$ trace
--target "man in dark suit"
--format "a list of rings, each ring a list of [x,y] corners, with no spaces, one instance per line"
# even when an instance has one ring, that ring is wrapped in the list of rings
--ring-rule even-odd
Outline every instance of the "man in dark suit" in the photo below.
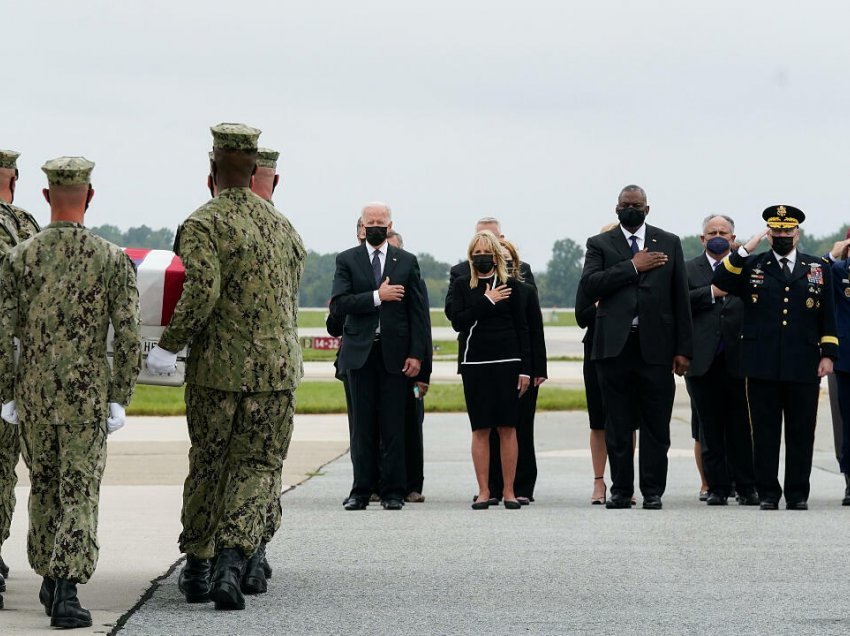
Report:
[[[744,305],[742,334],[743,360],[752,433],[756,482],[762,510],[776,510],[784,489],[777,480],[783,420],[785,424],[786,458],[784,493],[787,510],[806,510],[809,493],[820,379],[832,372],[838,350],[830,267],[819,257],[798,252],[799,224],[806,218],[802,211],[791,206],[780,205],[766,208],[762,215],[767,223],[767,230],[756,235],[745,245],[728,255],[714,273],[713,284],[720,289],[741,298]],[[759,254],[751,254],[766,236],[772,249]]]
[[[834,374],[828,378],[834,381],[829,383],[830,404],[838,403],[838,414],[833,407],[832,414],[836,454],[840,469],[845,478],[845,490],[841,505],[850,506],[850,259],[848,253],[850,246],[850,231],[847,231],[845,240],[836,242],[828,257],[832,264],[833,293],[835,304],[837,331],[839,335],[839,354],[834,366]]]
[[[606,439],[612,478],[611,498],[605,503],[607,508],[630,508],[634,486],[634,470],[632,452],[632,433],[635,421],[640,419],[639,454],[640,487],[644,509],[661,509],[667,474],[667,454],[670,444],[670,420],[675,389],[672,373],[682,375],[687,372],[692,354],[692,324],[686,274],[679,237],[644,223],[649,210],[644,189],[630,184],[621,191],[616,208],[621,225],[588,239],[584,268],[580,284],[587,297],[598,300],[592,355],[597,366],[602,392],[608,412]]]
[[[388,510],[401,510],[405,494],[404,429],[405,404],[410,379],[419,375],[427,346],[427,307],[421,288],[418,262],[414,255],[387,244],[387,233],[392,228],[391,211],[385,203],[372,203],[364,207],[362,214],[366,243],[342,252],[337,256],[330,310],[332,314],[345,320],[338,362],[339,371],[347,373],[354,416],[354,426],[351,443],[354,483],[351,493],[344,505],[347,510],[364,510],[380,476],[382,505]],[[380,462],[375,460],[379,448]]]
[[[728,254],[735,239],[733,220],[727,216],[718,215],[705,218],[700,238],[706,251],[686,263],[694,332],[693,356],[686,379],[693,404],[698,413],[702,460],[709,492],[706,501],[709,506],[726,505],[734,480],[739,505],[758,505],[759,501],[756,493],[751,438],[742,365],[740,336],[744,309],[741,299],[727,294],[712,284],[714,271]]]

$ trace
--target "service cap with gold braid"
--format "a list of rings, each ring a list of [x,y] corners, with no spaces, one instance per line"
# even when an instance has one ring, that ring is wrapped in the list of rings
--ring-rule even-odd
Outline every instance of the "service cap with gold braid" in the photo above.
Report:
[[[257,164],[259,167],[272,168],[277,168],[277,162],[280,152],[270,149],[260,147],[262,148],[258,148]]]
[[[768,227],[774,229],[794,229],[805,220],[805,214],[798,208],[788,205],[775,205],[765,209],[762,214],[763,219],[767,222]]]
[[[16,163],[17,159],[20,155],[20,153],[12,150],[0,150],[0,168],[11,169],[17,169]]]
[[[48,183],[51,185],[61,186],[72,185],[85,185],[90,184],[91,174],[95,164],[83,157],[60,157],[48,161],[42,166],[42,170],[47,175]]]
[[[256,151],[258,139],[261,133],[261,130],[239,123],[222,123],[210,128],[213,138],[213,149],[228,150]]]

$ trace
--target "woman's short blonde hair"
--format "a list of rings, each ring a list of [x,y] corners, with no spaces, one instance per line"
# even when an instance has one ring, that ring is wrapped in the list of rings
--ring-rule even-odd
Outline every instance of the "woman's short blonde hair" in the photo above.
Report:
[[[510,255],[513,265],[512,269],[508,271],[508,275],[519,281],[523,281],[521,270],[522,261],[521,260],[515,245],[504,239],[500,239],[500,244]]]
[[[478,273],[473,264],[472,256],[477,244],[481,241],[483,241],[485,248],[491,251],[494,258],[496,274],[496,278],[500,281],[507,281],[508,275],[505,260],[501,250],[499,240],[494,233],[488,230],[484,230],[476,233],[473,237],[468,246],[467,255],[471,273],[470,288],[476,288],[478,284]]]
[[[612,222],[605,225],[601,228],[600,233],[604,233],[609,231],[613,229],[619,225],[619,223],[617,222]]]

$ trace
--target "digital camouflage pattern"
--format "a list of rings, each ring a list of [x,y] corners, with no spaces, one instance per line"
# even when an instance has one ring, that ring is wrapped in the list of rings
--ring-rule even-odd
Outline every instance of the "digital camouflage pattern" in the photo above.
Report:
[[[97,564],[99,547],[97,537],[99,491],[106,460],[106,422],[96,424],[35,425],[26,428],[25,443],[32,459],[29,510],[30,522],[27,547],[29,563],[38,575],[87,583]]]
[[[0,149],[0,169],[16,169],[16,162],[21,153],[11,150],[4,150]]]
[[[184,288],[170,323],[160,338],[159,345],[170,352],[178,351],[192,341],[186,370],[186,383],[227,391],[261,392],[294,389],[302,375],[302,362],[296,327],[298,290],[306,253],[300,237],[290,222],[269,203],[255,195],[247,188],[227,188],[191,215],[178,230],[175,246],[185,268]]]
[[[96,236],[78,223],[56,222],[9,252],[0,272],[0,398],[4,403],[15,398],[21,421],[26,424],[103,423],[108,415],[107,402],[129,403],[140,367],[139,306],[133,264],[120,248]],[[111,372],[106,359],[106,335],[111,321],[114,331],[114,368]],[[20,340],[20,361],[15,371],[12,339],[16,334]]]
[[[213,148],[227,150],[247,150],[249,151],[257,149],[257,142],[261,132],[260,130],[240,123],[222,123],[210,128],[213,138]]]
[[[14,229],[19,243],[32,237],[40,231],[41,227],[32,215],[20,207],[0,201],[0,219],[5,224]]]
[[[187,384],[185,396],[191,444],[189,473],[184,486],[182,518],[183,529],[179,541],[181,551],[199,558],[211,558],[224,548],[239,548],[246,557],[254,553],[265,533],[275,480],[279,477],[291,438],[294,407],[294,392],[290,390],[253,393],[223,391]]]
[[[279,156],[279,152],[266,148],[258,148],[257,155],[257,167],[276,168]]]
[[[82,185],[89,184],[92,171],[95,166],[94,162],[89,161],[83,157],[73,157],[63,156],[46,162],[41,169],[47,176],[49,185],[65,186],[70,185]]]
[[[7,209],[8,205],[0,201],[0,262],[4,258],[6,253],[20,241],[16,230],[16,225]]]
[[[97,502],[105,458],[107,402],[129,403],[140,365],[138,296],[133,265],[123,251],[73,222],[58,222],[9,251],[0,271],[0,396],[4,403],[15,398],[24,434],[25,453],[30,459],[31,478],[29,552],[30,563],[40,575],[86,582],[97,564]],[[111,373],[106,360],[106,333],[111,321],[115,331],[115,369]],[[20,360],[16,370],[11,346],[14,334],[20,338]]]

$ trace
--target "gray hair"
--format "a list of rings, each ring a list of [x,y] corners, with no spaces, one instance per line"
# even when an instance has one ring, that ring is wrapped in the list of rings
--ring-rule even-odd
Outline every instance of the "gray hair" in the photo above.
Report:
[[[361,218],[366,209],[371,208],[384,208],[387,213],[388,220],[392,221],[392,213],[391,209],[389,205],[383,202],[379,201],[374,201],[366,204],[361,212]]]
[[[500,221],[494,217],[482,217],[476,222],[476,226],[483,224],[493,224],[497,225],[501,227]]]
[[[703,218],[702,227],[702,232],[704,235],[706,227],[711,220],[718,217],[724,219],[731,226],[731,231],[734,235],[735,225],[734,220],[730,217],[726,215],[720,214],[712,214]]]
[[[387,235],[387,238],[396,238],[398,241],[400,249],[403,249],[404,243],[402,235],[398,232],[394,230],[390,230]]]

